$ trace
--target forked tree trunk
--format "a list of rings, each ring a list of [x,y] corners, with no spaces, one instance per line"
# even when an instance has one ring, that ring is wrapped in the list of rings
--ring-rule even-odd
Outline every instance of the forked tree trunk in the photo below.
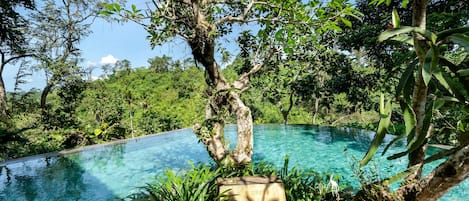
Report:
[[[222,92],[217,92],[209,97],[208,103],[206,109],[206,118],[203,124],[194,124],[194,131],[202,143],[203,142],[206,146],[207,150],[216,163],[221,166],[241,166],[251,162],[253,150],[253,123],[250,109],[241,100],[239,92],[231,88],[221,91],[226,91],[226,93]],[[229,146],[225,141],[224,130],[224,116],[227,112],[232,113],[236,116],[237,124],[237,144],[234,150],[230,151]]]
[[[206,80],[208,87],[207,91],[208,99],[206,110],[206,117],[204,123],[194,125],[194,131],[197,136],[206,146],[207,150],[216,163],[222,166],[240,166],[251,162],[253,145],[253,124],[250,110],[243,102],[240,97],[240,93],[242,93],[248,82],[250,74],[258,70],[254,67],[252,71],[246,74],[234,83],[230,85],[220,72],[217,64],[214,58],[214,40],[209,40],[207,36],[202,36],[204,39],[196,39],[193,41],[189,41],[194,56],[197,61],[203,64],[207,76]],[[238,130],[238,141],[235,149],[231,152],[227,143],[225,143],[224,132],[224,117],[229,114],[236,114]],[[206,33],[210,32],[206,30],[201,32]],[[201,45],[200,41],[205,41]]]
[[[184,3],[191,4],[192,14],[190,18],[185,19],[184,23],[192,29],[193,33],[185,38],[191,48],[195,60],[203,65],[205,69],[206,75],[208,102],[206,108],[206,117],[203,123],[194,125],[194,133],[198,136],[199,140],[205,144],[210,155],[218,165],[225,166],[241,166],[251,162],[253,147],[253,125],[251,111],[243,102],[240,97],[241,93],[248,89],[248,84],[251,75],[260,70],[263,65],[263,63],[253,65],[252,69],[248,72],[241,75],[239,79],[230,84],[222,75],[215,60],[215,46],[214,31],[217,30],[217,25],[207,20],[202,9],[206,9],[206,1],[187,1]],[[224,138],[224,117],[232,114],[236,115],[238,134],[238,141],[235,149],[231,151]],[[269,60],[273,52],[265,59]]]

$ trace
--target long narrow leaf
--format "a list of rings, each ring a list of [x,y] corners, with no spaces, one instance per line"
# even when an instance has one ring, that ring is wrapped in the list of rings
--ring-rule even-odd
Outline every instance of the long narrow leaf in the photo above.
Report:
[[[400,19],[398,14],[397,9],[393,8],[392,15],[392,21],[394,28],[399,28],[400,26]]]
[[[442,72],[439,70],[438,70],[433,73],[433,74],[436,79],[439,83],[441,85],[451,94],[454,95],[454,93],[446,79],[444,78]]]
[[[407,148],[408,153],[410,153],[414,151],[426,142],[427,138],[426,137],[428,130],[429,128],[430,130],[430,125],[431,119],[433,115],[433,106],[434,102],[432,99],[429,103],[428,108],[425,114],[422,131],[421,132],[417,137],[417,135],[413,137],[413,139],[408,143]]]
[[[398,35],[412,32],[414,29],[413,27],[403,26],[402,27],[393,29],[394,30],[389,30],[384,32],[379,35],[378,40],[379,41],[381,42],[390,38]]]
[[[360,167],[361,167],[367,164],[372,158],[376,153],[379,147],[382,143],[387,132],[388,128],[390,124],[391,114],[391,103],[389,99],[385,105],[384,100],[384,95],[381,95],[380,106],[380,123],[379,121],[378,129],[366,154],[360,162]]]
[[[448,39],[464,48],[466,52],[469,52],[469,36],[464,34],[456,34],[449,36]]]
[[[392,176],[388,178],[384,179],[383,183],[384,185],[388,185],[392,183],[396,182],[406,177],[413,172],[415,172],[418,168],[418,166],[414,166]]]
[[[387,144],[383,151],[381,155],[383,156],[392,145],[398,141],[404,138],[405,137],[405,133],[402,133],[402,134],[396,137]]]
[[[412,62],[407,66],[407,67],[405,71],[402,75],[399,81],[399,83],[396,89],[396,96],[400,96],[399,95],[408,82],[410,78],[413,74],[414,68],[418,61],[416,60]]]
[[[469,69],[460,69],[462,70],[458,70],[457,73],[462,77],[469,76]]]
[[[434,74],[435,77],[442,86],[447,90],[461,102],[465,102],[465,99],[464,94],[465,94],[469,93],[461,86],[454,82],[446,72],[442,71],[436,71]]]
[[[401,108],[403,108],[403,114],[405,126],[405,136],[409,136],[414,129],[416,124],[416,118],[415,113],[411,107],[410,105],[403,101],[401,101]]]
[[[384,155],[391,145],[403,138],[409,136],[413,131],[414,133],[416,119],[415,118],[415,113],[409,104],[408,104],[404,101],[400,101],[401,108],[403,109],[403,114],[405,126],[405,132],[400,135],[392,140],[393,141],[389,142],[383,151],[382,155]]]
[[[413,38],[411,36],[405,35],[398,35],[394,37],[389,40],[392,40],[405,43],[412,46],[414,45]]]
[[[386,158],[389,160],[393,160],[404,156],[409,152],[405,151],[403,152],[399,152],[401,153],[394,154]]]
[[[425,85],[428,86],[428,82],[429,83],[432,76],[432,63],[433,49],[429,49],[431,50],[428,50],[425,56],[424,61],[423,67],[422,70],[422,75]]]
[[[437,40],[437,38],[438,38],[436,34],[432,32],[425,29],[423,29],[415,27],[413,31],[420,34],[420,35],[424,36],[427,40],[432,42],[432,44],[436,44]]]
[[[449,36],[460,33],[465,33],[469,32],[469,26],[464,26],[466,27],[461,27],[453,29],[446,30],[441,32],[437,33],[438,40],[440,41],[445,39]]]
[[[430,163],[432,162],[440,159],[451,155],[455,153],[464,147],[465,146],[459,146],[448,150],[444,150],[438,153],[426,158],[424,161],[424,163]]]

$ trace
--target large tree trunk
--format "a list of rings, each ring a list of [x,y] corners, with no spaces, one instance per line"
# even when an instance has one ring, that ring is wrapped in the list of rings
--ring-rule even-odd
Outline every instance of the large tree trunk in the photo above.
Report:
[[[414,138],[418,138],[422,135],[426,135],[428,134],[424,131],[423,124],[425,116],[425,112],[427,93],[428,88],[425,84],[422,75],[422,70],[427,47],[426,48],[425,39],[420,35],[414,32],[414,47],[416,51],[419,61],[418,70],[416,76],[415,85],[413,90],[412,103],[412,107],[415,113],[416,117],[416,122],[415,133]],[[413,3],[413,11],[412,26],[417,27],[424,29],[426,28],[426,10],[427,0],[414,0]],[[409,162],[408,167],[413,167],[411,166],[422,164],[425,156],[426,146],[426,142],[423,145],[410,153],[408,155]],[[419,165],[421,166],[413,173],[409,175],[408,179],[420,179],[423,165]],[[408,139],[409,143],[412,139]]]
[[[435,201],[441,197],[453,187],[457,185],[469,177],[469,145],[467,145],[453,155],[446,161],[439,166],[430,174],[424,179],[420,182],[420,186],[422,186],[422,190],[418,193],[415,200],[420,201]]]
[[[236,84],[230,85],[220,73],[214,58],[214,40],[205,40],[205,44],[195,43],[189,43],[192,49],[195,59],[204,65],[207,75],[206,79],[208,87],[207,91],[208,99],[208,103],[206,109],[206,118],[202,125],[198,124],[194,125],[194,131],[198,137],[206,146],[207,150],[216,163],[222,166],[239,166],[251,162],[253,143],[253,126],[250,108],[245,106],[239,95],[244,90],[239,90],[245,87],[245,83],[248,83],[249,76],[240,78],[238,85],[242,88],[235,88]],[[238,141],[236,147],[233,151],[229,151],[229,146],[225,143],[224,134],[224,116],[232,112],[236,115],[238,130]]]
[[[204,9],[198,4],[204,4],[204,1],[187,1],[192,5],[193,17],[185,23],[189,23],[194,32],[186,38],[195,60],[204,66],[206,74],[206,82],[208,86],[207,92],[208,100],[205,120],[201,125],[197,124],[194,125],[194,133],[198,136],[199,140],[205,144],[210,155],[218,165],[227,166],[241,166],[251,162],[253,147],[253,125],[251,111],[243,102],[240,97],[243,92],[248,89],[248,84],[251,75],[260,70],[263,65],[263,63],[253,65],[253,68],[248,72],[240,76],[240,78],[231,84],[225,79],[221,73],[215,60],[215,41],[213,37],[213,31],[217,29],[216,25],[206,20],[206,17],[201,9]],[[233,151],[229,151],[229,146],[225,143],[224,134],[224,117],[233,114],[236,116],[238,133],[238,141],[236,147]],[[272,51],[266,60],[270,59],[274,52]]]

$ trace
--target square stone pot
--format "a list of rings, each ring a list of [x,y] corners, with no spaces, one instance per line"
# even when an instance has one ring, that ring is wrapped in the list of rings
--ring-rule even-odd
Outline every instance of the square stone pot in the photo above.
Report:
[[[245,176],[246,177],[221,178],[217,178],[217,183],[219,187],[219,194],[223,193],[228,196],[228,201],[286,201],[285,190],[282,181],[274,177]]]

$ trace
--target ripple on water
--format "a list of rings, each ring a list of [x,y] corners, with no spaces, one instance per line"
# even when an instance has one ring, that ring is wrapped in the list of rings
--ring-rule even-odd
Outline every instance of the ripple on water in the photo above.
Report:
[[[27,200],[111,200],[117,197],[123,197],[137,191],[137,187],[143,186],[153,181],[167,169],[180,170],[190,168],[188,161],[196,162],[211,162],[202,144],[198,143],[191,129],[183,129],[160,135],[129,140],[124,143],[90,148],[84,151],[68,154],[62,157],[37,158],[11,163],[0,169],[0,200],[12,201]],[[340,183],[346,182],[359,186],[351,167],[367,150],[373,136],[373,132],[344,128],[338,128],[296,125],[257,125],[254,127],[255,135],[254,160],[266,160],[281,168],[284,158],[288,153],[290,160],[290,168],[294,164],[301,168],[311,168],[319,172],[328,173],[342,176]],[[404,145],[401,141],[390,149],[385,157],[374,159],[369,167],[382,178],[387,177],[405,168],[407,161],[403,158],[391,162],[384,159],[388,155],[399,152]],[[440,200],[446,201],[463,200],[469,197],[469,181],[465,181]],[[227,126],[226,133],[233,148],[236,142],[236,126]],[[434,163],[430,167],[426,167],[424,171],[428,172],[438,163]],[[391,137],[385,138],[388,142]]]

